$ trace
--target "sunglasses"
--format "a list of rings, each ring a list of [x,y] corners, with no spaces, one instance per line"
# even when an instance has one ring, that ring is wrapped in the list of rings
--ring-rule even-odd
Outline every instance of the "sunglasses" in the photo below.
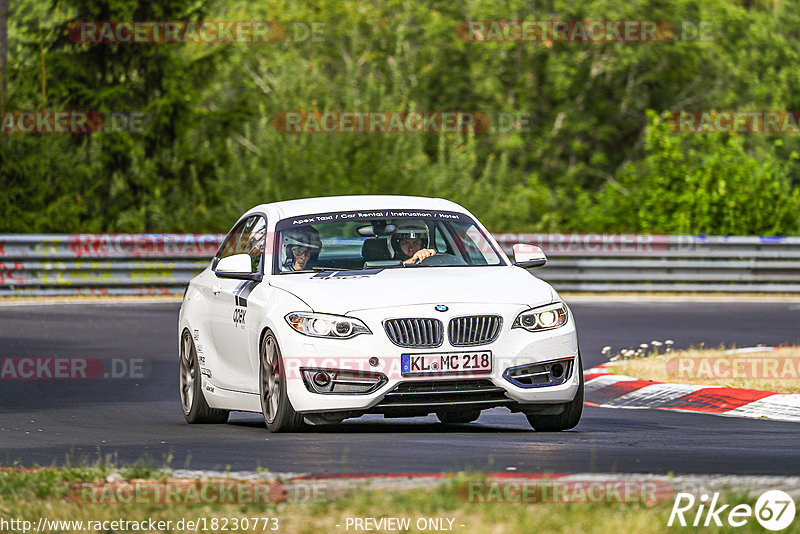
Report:
[[[292,250],[293,255],[296,256],[310,256],[312,253],[311,249],[304,247],[294,247]]]

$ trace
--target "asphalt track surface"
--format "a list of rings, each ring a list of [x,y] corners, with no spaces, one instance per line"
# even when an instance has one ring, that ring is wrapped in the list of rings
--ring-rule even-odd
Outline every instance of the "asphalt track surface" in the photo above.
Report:
[[[143,378],[80,380],[0,380],[0,465],[51,465],[110,458],[123,463],[142,461],[176,468],[250,470],[260,467],[274,472],[313,473],[423,473],[464,470],[502,471],[514,467],[520,472],[580,472],[707,473],[800,475],[800,424],[649,410],[624,410],[586,406],[581,424],[573,431],[558,433],[533,433],[523,415],[500,408],[486,411],[476,423],[465,425],[440,425],[433,418],[389,419],[373,416],[297,434],[269,434],[258,414],[234,414],[229,424],[190,426],[184,422],[178,401],[176,327],[179,303],[167,302],[154,304],[118,303],[0,306],[0,357],[70,356],[99,358],[144,359]],[[585,367],[603,362],[600,351],[605,344],[617,348],[654,340],[674,339],[676,348],[694,345],[774,345],[800,343],[800,302],[623,302],[573,302],[571,306],[577,321]]]

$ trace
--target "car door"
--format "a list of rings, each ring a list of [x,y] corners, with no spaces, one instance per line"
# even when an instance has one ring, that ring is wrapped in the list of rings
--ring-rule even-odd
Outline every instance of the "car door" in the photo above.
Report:
[[[255,393],[254,367],[256,343],[254,339],[256,327],[248,322],[248,297],[259,281],[224,278],[215,275],[216,280],[211,294],[211,326],[216,352],[219,357],[218,367],[214,374],[214,383],[221,388],[236,391]],[[253,273],[263,272],[264,250],[266,234],[266,219],[260,215],[254,215],[244,220],[232,231],[231,242],[227,247],[221,247],[221,254],[217,260],[235,254],[250,254]]]

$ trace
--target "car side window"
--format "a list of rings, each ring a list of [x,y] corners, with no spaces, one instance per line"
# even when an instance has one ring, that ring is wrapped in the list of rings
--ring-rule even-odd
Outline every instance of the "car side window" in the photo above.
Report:
[[[240,236],[235,249],[235,254],[248,254],[251,259],[251,272],[259,272],[265,249],[266,233],[266,222],[262,216],[254,216],[247,219]]]
[[[491,245],[482,234],[475,226],[471,226],[458,234],[462,240],[468,257],[468,263],[475,265],[481,265],[498,264],[499,261]]]
[[[235,226],[227,236],[220,247],[215,258],[215,265],[221,259],[232,255],[236,253],[237,244],[243,232],[243,230],[246,224],[250,219],[241,222]]]

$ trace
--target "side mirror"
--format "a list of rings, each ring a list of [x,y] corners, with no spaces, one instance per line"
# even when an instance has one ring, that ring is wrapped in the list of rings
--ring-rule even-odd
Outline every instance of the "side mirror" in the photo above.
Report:
[[[514,257],[514,265],[524,268],[540,267],[546,264],[547,260],[546,256],[540,247],[538,246],[527,244],[514,244],[512,248]]]
[[[247,254],[236,254],[220,259],[217,264],[214,271],[216,275],[221,278],[226,278],[250,280],[255,280],[259,281],[264,277],[259,273],[255,273],[251,271],[251,257]]]

